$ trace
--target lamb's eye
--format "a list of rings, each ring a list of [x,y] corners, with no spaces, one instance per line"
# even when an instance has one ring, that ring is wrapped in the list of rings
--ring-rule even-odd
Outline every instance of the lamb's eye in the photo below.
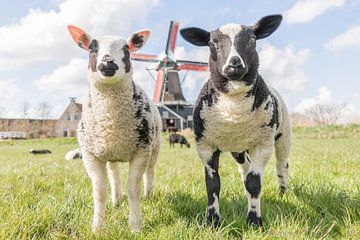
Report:
[[[216,48],[216,46],[214,42],[210,42],[209,45],[210,48]]]
[[[256,41],[256,37],[252,37],[249,39],[249,43],[255,43]]]

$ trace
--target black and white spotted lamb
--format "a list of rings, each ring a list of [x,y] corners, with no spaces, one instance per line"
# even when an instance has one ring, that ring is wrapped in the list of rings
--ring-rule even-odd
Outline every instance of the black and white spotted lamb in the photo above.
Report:
[[[82,116],[78,130],[78,140],[84,164],[93,186],[94,211],[92,230],[97,231],[101,229],[105,223],[106,189],[106,169],[108,170],[109,180],[111,187],[113,205],[118,203],[122,196],[120,162],[129,162],[128,197],[130,211],[129,222],[131,231],[140,231],[142,223],[140,206],[141,188],[141,181],[144,176],[145,195],[149,196],[153,190],[154,169],[160,146],[161,119],[157,109],[142,89],[135,84],[132,79],[132,68],[130,60],[130,53],[139,49],[144,45],[150,33],[147,29],[133,34],[126,40],[109,36],[92,39],[89,34],[74,26],[69,26],[69,30],[73,38],[78,45],[89,52],[89,65],[88,76],[90,89],[88,102],[84,104]]]
[[[278,180],[281,192],[285,192],[288,186],[288,166],[291,142],[291,126],[286,105],[280,96],[274,89],[267,85],[258,72],[259,61],[256,49],[256,41],[269,36],[278,28],[282,19],[282,15],[271,15],[263,18],[251,27],[237,24],[229,24],[211,32],[198,28],[186,28],[181,30],[181,35],[189,42],[198,46],[209,46],[210,50],[209,66],[210,70],[210,79],[205,83],[197,100],[193,117],[198,153],[205,167],[206,183],[208,199],[207,220],[216,227],[221,223],[219,208],[220,178],[218,171],[220,152],[231,152],[237,164],[246,189],[248,201],[248,211],[247,222],[252,225],[261,226],[262,222],[260,207],[260,198],[264,169],[271,156],[274,144],[276,153]]]

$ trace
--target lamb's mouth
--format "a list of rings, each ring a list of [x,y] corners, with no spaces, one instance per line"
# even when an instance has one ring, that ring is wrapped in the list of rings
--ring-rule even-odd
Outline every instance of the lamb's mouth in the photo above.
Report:
[[[105,69],[100,71],[103,76],[107,77],[111,77],[115,75],[116,71],[117,70],[109,69]]]

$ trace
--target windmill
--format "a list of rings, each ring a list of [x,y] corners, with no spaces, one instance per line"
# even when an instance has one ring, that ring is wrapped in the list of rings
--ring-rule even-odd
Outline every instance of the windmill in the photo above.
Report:
[[[154,55],[138,53],[132,53],[131,58],[132,60],[152,63],[158,63],[155,69],[157,72],[155,89],[153,97],[153,102],[157,105],[163,120],[163,129],[171,131],[188,127],[192,128],[192,117],[193,105],[185,100],[181,86],[179,75],[179,71],[208,71],[208,63],[204,62],[191,61],[187,60],[178,60],[174,58],[174,54],[179,26],[179,22],[171,21],[164,54],[158,55]]]

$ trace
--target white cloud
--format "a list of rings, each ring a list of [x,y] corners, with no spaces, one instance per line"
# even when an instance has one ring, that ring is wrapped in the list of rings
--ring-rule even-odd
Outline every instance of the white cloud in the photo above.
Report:
[[[76,58],[70,60],[67,64],[57,67],[51,74],[47,74],[42,76],[38,79],[34,81],[34,85],[41,91],[48,93],[62,93],[62,95],[67,95],[67,97],[74,96],[83,96],[87,91],[87,67],[88,61],[84,59]]]
[[[8,101],[12,98],[17,96],[19,93],[20,92],[15,80],[16,79],[9,79],[5,80],[0,80],[0,106],[2,107],[6,107],[4,106],[9,105],[5,102]]]
[[[298,0],[291,8],[284,12],[284,18],[285,22],[290,23],[288,24],[303,23],[308,22],[312,20],[327,11],[332,8],[344,6],[345,0],[325,0],[327,1],[321,0]]]
[[[325,48],[332,51],[338,51],[347,48],[352,48],[350,47],[359,48],[360,50],[360,26],[355,26],[350,28],[346,31],[340,34],[334,38],[330,40],[325,44]]]
[[[283,49],[279,49],[270,44],[265,42],[259,45],[259,58],[260,64],[259,71],[267,82],[268,82],[283,94],[292,93],[302,91],[308,82],[308,78],[303,68],[305,63],[310,55],[310,49],[305,49],[295,50],[292,46],[288,46]]]
[[[52,10],[48,11],[44,11],[40,9],[30,9],[29,13],[18,21],[12,24],[0,27],[0,68],[7,69],[25,68],[25,67],[49,61],[67,61],[78,54],[67,30],[67,25],[72,24],[80,26],[94,36],[106,34],[114,34],[118,35],[125,34],[134,23],[138,23],[144,21],[148,13],[158,4],[158,0],[109,0],[104,3],[104,1],[92,0],[68,0],[58,3],[58,11]]]
[[[306,111],[307,110],[314,106],[318,104],[329,104],[333,99],[332,92],[327,88],[323,86],[318,89],[318,94],[315,96],[311,98],[303,99],[294,109],[295,112],[302,113],[304,114]]]

